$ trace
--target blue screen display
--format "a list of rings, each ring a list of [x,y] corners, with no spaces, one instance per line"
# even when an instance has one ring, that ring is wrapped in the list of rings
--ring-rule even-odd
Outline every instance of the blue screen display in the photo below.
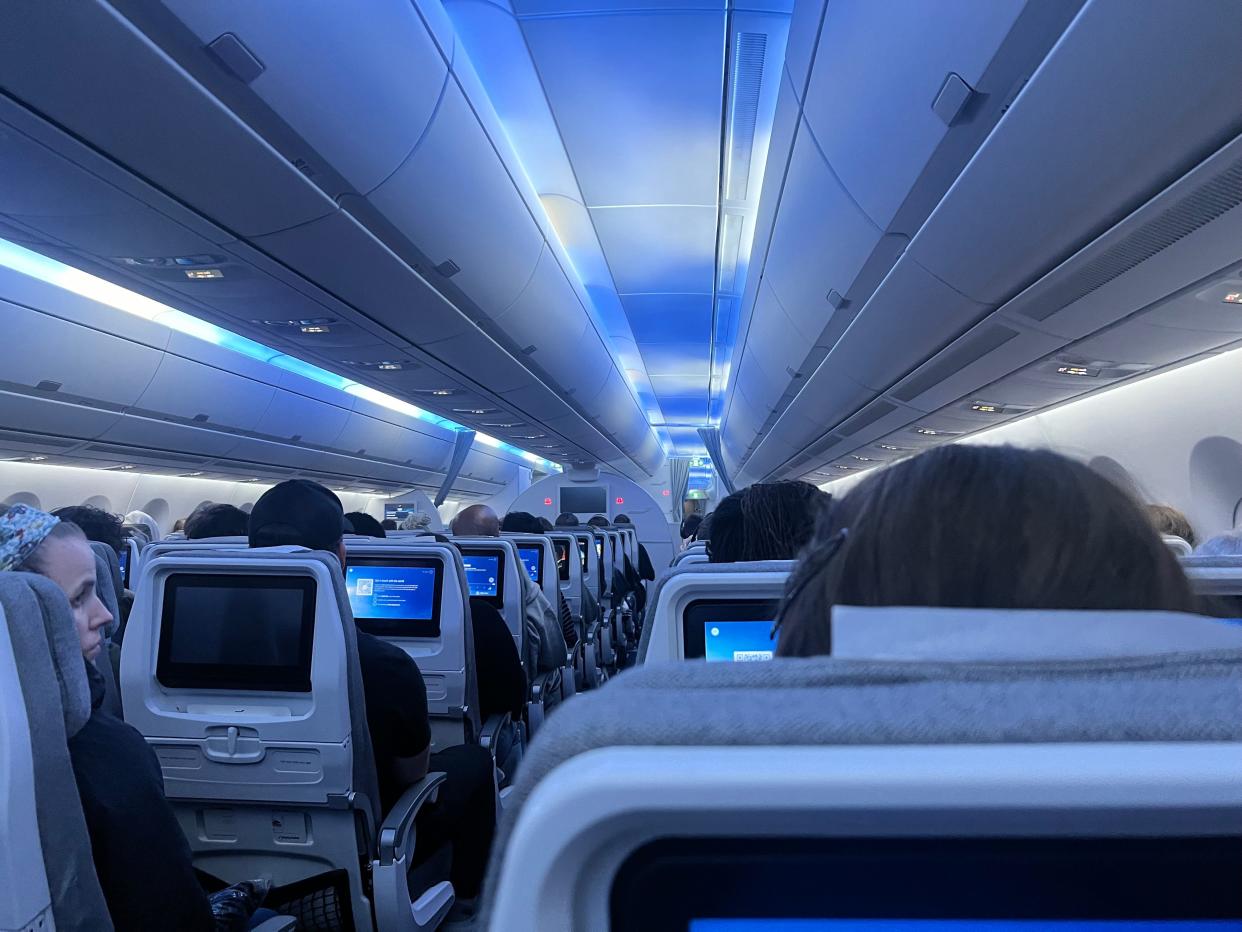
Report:
[[[776,643],[771,637],[772,621],[752,620],[732,621],[704,621],[704,657],[709,662],[733,662],[764,661],[773,659]]]
[[[541,584],[541,563],[542,549],[537,547],[518,547],[518,553],[521,561],[531,579],[537,584]]]
[[[499,555],[467,555],[463,554],[463,560],[470,596],[494,596],[498,595],[499,577]]]
[[[426,621],[433,617],[436,568],[404,566],[349,566],[346,571],[347,591],[354,617],[361,619]]]
[[[129,576],[129,551],[127,547],[118,554],[120,574],[121,573],[123,584],[128,588]]]
[[[690,921],[689,932],[1231,932],[1242,929],[1242,919],[1175,919],[1145,920],[1138,919],[1092,920],[1041,919],[1025,920],[981,919],[944,920],[918,919],[866,919],[703,919]]]

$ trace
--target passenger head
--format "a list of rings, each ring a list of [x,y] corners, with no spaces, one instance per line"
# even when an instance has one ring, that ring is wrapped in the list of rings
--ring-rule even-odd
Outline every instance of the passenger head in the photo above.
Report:
[[[91,661],[101,652],[105,626],[112,621],[112,616],[100,599],[96,589],[96,560],[85,534],[74,524],[25,505],[13,505],[0,516],[0,569],[35,573],[45,577],[58,586],[68,599],[83,656]]]
[[[543,516],[538,516],[538,519],[540,526],[545,533],[554,530],[554,526],[550,520]]]
[[[725,497],[714,511],[711,539],[707,546],[709,561],[713,563],[728,563],[745,561],[794,559],[812,536],[818,518],[831,504],[831,496],[810,483],[799,481],[783,481],[770,483],[758,483]]]
[[[694,538],[699,530],[704,520],[703,516],[697,513],[693,513],[684,517],[681,523],[679,533],[680,537],[683,541]]]
[[[601,515],[595,515],[588,520],[587,525],[602,528],[608,528],[610,524],[607,518]]]
[[[211,503],[199,507],[187,518],[184,531],[187,539],[192,540],[220,537],[248,536],[249,516],[239,508],[231,504],[219,503]]]
[[[304,479],[293,479],[276,484],[258,499],[249,514],[249,547],[299,546],[336,553],[344,566],[345,560],[343,537],[346,526],[342,504],[335,494],[320,484]]]
[[[352,525],[355,534],[376,538],[386,538],[385,529],[380,522],[372,516],[362,512],[349,512],[343,517]]]
[[[455,536],[500,536],[500,519],[494,510],[487,505],[477,504],[466,507],[454,517],[451,526],[451,533]]]
[[[174,523],[172,529],[172,533],[183,533],[187,522],[188,518],[178,518]]]
[[[1186,516],[1180,511],[1168,505],[1152,504],[1146,506],[1148,516],[1151,522],[1160,534],[1178,537],[1185,540],[1193,546],[1196,541],[1194,530]]]
[[[627,514],[620,514],[614,517],[613,522],[616,525],[630,525],[633,523]]]
[[[396,520],[391,518],[385,518],[381,523],[381,527],[386,531],[395,530],[399,528]]]
[[[510,512],[505,515],[501,525],[501,530],[505,532],[520,533],[543,534],[544,529],[539,519],[527,512]]]
[[[555,527],[579,527],[580,523],[578,517],[573,513],[562,513],[556,518]]]
[[[1237,530],[1218,535],[1199,545],[1193,553],[1197,556],[1237,556],[1242,555],[1242,531]]]
[[[830,652],[830,613],[833,605],[963,607],[967,608],[1196,611],[1196,604],[1177,560],[1153,530],[1141,507],[1113,484],[1083,464],[1054,453],[1003,446],[953,445],[942,446],[867,476],[827,513],[790,578],[783,607],[778,652],[786,656],[811,656]]]
[[[89,540],[106,544],[119,554],[126,544],[120,517],[90,505],[77,505],[57,509],[51,513],[62,521],[77,525]]]
[[[408,515],[398,523],[398,529],[407,531],[426,530],[430,528],[431,520],[431,516],[423,512],[416,512]]]

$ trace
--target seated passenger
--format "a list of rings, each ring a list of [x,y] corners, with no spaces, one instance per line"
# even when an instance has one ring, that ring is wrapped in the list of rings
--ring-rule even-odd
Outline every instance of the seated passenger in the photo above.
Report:
[[[543,535],[545,531],[540,520],[530,513],[524,512],[509,512],[502,521],[501,528],[502,532]],[[569,649],[573,649],[579,641],[577,630],[572,618],[572,614],[568,604],[558,586],[558,613],[564,638]]]
[[[150,515],[140,510],[134,510],[124,515],[124,524],[140,528],[144,531],[149,543],[161,540],[162,534],[159,525]]]
[[[408,531],[430,531],[431,516],[422,512],[417,512],[408,515],[399,524],[398,529]]]
[[[391,518],[385,518],[381,523],[381,527],[386,531],[398,530],[398,525],[396,520]]]
[[[90,505],[77,505],[56,509],[51,514],[65,522],[71,522],[83,532],[88,540],[106,544],[119,554],[126,547],[121,519],[116,515]]]
[[[559,613],[554,610],[541,589],[523,570],[517,574],[521,581],[525,619],[524,627],[527,669],[533,676],[565,666],[568,648],[561,627]],[[453,518],[451,531],[456,536],[479,536],[498,537],[500,533],[500,521],[496,512],[486,505],[470,505]]]
[[[379,521],[372,516],[362,512],[351,512],[346,514],[345,518],[353,528],[355,534],[375,538],[386,538],[386,531]]]
[[[966,608],[1196,611],[1197,604],[1178,561],[1159,538],[1141,507],[1121,490],[1087,466],[1050,451],[949,444],[869,474],[829,511],[791,576],[780,612],[778,655],[807,656],[830,653],[830,614],[833,605],[962,607]]]
[[[571,513],[562,513],[556,518],[555,527],[560,528],[575,528],[580,526],[579,520],[575,514]]]
[[[1147,513],[1153,525],[1161,535],[1172,536],[1183,539],[1193,547],[1196,542],[1196,535],[1187,517],[1180,511],[1168,505],[1152,504],[1147,506]]]
[[[425,682],[414,660],[399,647],[359,630],[357,640],[367,719],[376,761],[382,808],[386,813],[404,790],[434,770],[448,774],[436,803],[421,810],[418,817],[418,856],[423,857],[451,842],[453,851],[451,880],[458,895],[466,900],[478,895],[495,829],[495,774],[490,752],[476,745],[457,745],[432,754]],[[328,489],[307,479],[281,481],[262,495],[250,512],[249,545],[253,547],[296,545],[337,554],[343,569],[346,559],[343,537],[345,522],[341,501]]]
[[[1198,546],[1194,552],[1194,556],[1242,556],[1242,531],[1234,530],[1211,538]]]
[[[647,550],[641,542],[636,540],[637,545],[639,562],[638,571],[640,579],[644,581],[655,581],[655,575],[654,568]],[[633,527],[631,520],[626,514],[620,514],[615,517],[615,524]]]
[[[113,619],[95,591],[96,563],[84,533],[74,524],[18,504],[0,516],[0,571],[14,570],[42,575],[58,586],[67,597],[83,655],[91,692],[92,714],[80,731],[68,740],[68,748],[90,840],[96,872],[115,928],[119,931],[156,929],[213,930],[235,926],[218,925],[214,912],[222,912],[241,897],[247,920],[268,888],[266,882],[240,884],[209,898],[197,880],[188,843],[164,794],[161,766],[142,735],[104,709],[104,682],[92,662],[102,648],[104,627]]]
[[[685,550],[694,542],[698,539],[698,533],[705,517],[697,513],[693,513],[684,517],[680,526],[679,533],[681,541],[681,550]]]
[[[550,520],[543,516],[539,516],[538,519],[540,525],[544,533],[553,531],[555,527]]]
[[[831,503],[831,496],[809,483],[798,480],[767,483],[757,483],[730,495],[721,501],[713,513],[710,539],[707,544],[708,562],[719,563],[766,560],[792,560],[812,537],[818,519]]]
[[[187,518],[178,518],[174,523],[172,529],[172,533],[184,533],[187,520]]]
[[[249,516],[239,508],[231,504],[211,503],[196,508],[186,521],[184,532],[187,540],[196,540],[221,537],[243,537],[247,535]]]

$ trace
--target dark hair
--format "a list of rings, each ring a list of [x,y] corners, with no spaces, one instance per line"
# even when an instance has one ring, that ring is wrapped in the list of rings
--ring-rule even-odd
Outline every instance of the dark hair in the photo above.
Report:
[[[308,544],[305,529],[292,524],[282,523],[269,523],[249,533],[249,548],[261,548],[283,546],[296,546],[335,552],[344,536],[342,535],[329,545],[318,544],[314,546]]]
[[[714,512],[711,538],[707,545],[709,561],[713,563],[728,563],[746,561],[794,559],[811,538],[818,518],[831,504],[831,496],[809,483],[802,481],[782,481],[770,483],[757,483],[730,495],[720,502]]]
[[[693,535],[696,540],[705,542],[709,540],[713,523],[714,516],[714,512],[710,512],[703,516],[698,526]]]
[[[377,519],[370,515],[362,512],[351,512],[344,515],[353,527],[356,534],[375,538],[386,538],[385,529]]]
[[[543,516],[539,516],[538,520],[543,532],[551,531],[554,530],[554,526],[550,520]]]
[[[608,528],[610,524],[606,516],[600,515],[596,515],[588,519],[587,525],[602,528]]]
[[[679,533],[682,540],[686,540],[694,537],[704,520],[703,516],[697,513],[693,513],[684,517],[681,523]]]
[[[1196,535],[1187,517],[1180,511],[1168,505],[1156,504],[1151,504],[1146,506],[1148,517],[1158,532],[1163,535],[1175,536],[1185,540],[1193,546],[1196,542]]]
[[[575,514],[571,513],[562,513],[556,518],[555,527],[576,527],[580,526],[579,520]]]
[[[613,522],[615,525],[626,524],[633,524],[629,516],[625,514],[619,514],[614,517]]]
[[[198,507],[186,520],[184,531],[186,538],[190,540],[220,537],[248,536],[249,516],[239,508],[233,505],[224,503],[214,503]]]
[[[16,571],[28,572],[46,576],[46,556],[45,545],[52,540],[75,540],[88,541],[89,539],[81,528],[74,522],[63,519],[54,525],[35,549],[19,564],[12,568]]]
[[[949,444],[868,475],[826,514],[789,581],[782,610],[778,652],[785,656],[812,656],[830,652],[830,613],[833,605],[963,607],[967,608],[1196,611],[1196,602],[1177,560],[1157,536],[1142,509],[1127,494],[1087,466],[1050,451]]]
[[[106,544],[119,554],[125,545],[125,538],[122,519],[118,516],[91,505],[75,505],[57,509],[51,513],[63,522],[69,522],[77,526],[88,540]]]
[[[396,520],[391,518],[385,518],[381,523],[381,527],[386,531],[398,529],[398,525]]]
[[[509,512],[504,517],[500,529],[505,532],[543,534],[544,530],[539,518],[527,512]]]

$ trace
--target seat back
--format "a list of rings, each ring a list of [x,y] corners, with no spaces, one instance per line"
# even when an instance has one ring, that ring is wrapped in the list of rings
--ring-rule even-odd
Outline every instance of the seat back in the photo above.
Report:
[[[569,604],[571,612],[578,618],[582,618],[583,608],[583,594],[586,583],[582,561],[579,555],[577,539],[575,535],[567,531],[556,531],[547,535],[553,547],[556,575],[558,586]]]
[[[388,542],[382,539],[347,542],[347,594],[352,613],[359,627],[398,646],[415,660],[425,681],[433,751],[460,744],[476,742],[481,731],[474,648],[466,575],[460,552],[453,546],[427,537],[419,541]],[[432,598],[424,597],[428,583],[432,586]]]
[[[118,556],[119,568],[121,575],[123,588],[132,590],[136,584],[139,573],[139,565],[145,537],[129,536],[124,538],[122,551]]]
[[[369,929],[371,910],[359,857],[371,849],[380,816],[377,776],[366,715],[356,637],[337,556],[290,547],[243,550],[184,549],[145,562],[122,650],[121,685],[128,721],[144,735],[161,764],[166,792],[192,848],[195,866],[229,883],[266,874],[278,885],[302,881],[333,869],[347,871],[349,906],[357,929]]]
[[[525,607],[522,575],[526,572],[518,557],[516,544],[507,538],[453,536],[451,540],[461,553],[470,597],[483,599],[497,608],[514,638],[520,656],[523,656]]]
[[[484,928],[517,932],[548,928],[733,928],[707,917],[753,917],[750,921],[798,916],[872,916],[877,906],[904,919],[975,915],[985,883],[988,915],[1125,917],[1171,914],[1158,905],[1176,888],[1186,916],[1216,914],[1242,863],[1235,841],[1242,830],[1242,720],[1236,709],[1242,682],[1242,627],[1195,616],[1135,613],[984,612],[892,609],[847,611],[833,620],[852,645],[850,658],[779,659],[766,664],[662,664],[631,671],[552,717],[525,759],[497,838],[484,907]],[[918,884],[891,884],[898,875],[919,878]]]
[[[674,568],[678,567],[687,562],[707,562],[706,546],[706,542],[695,542],[687,548],[676,555],[671,562],[670,566]]]
[[[105,683],[105,707],[118,718],[122,717],[122,708],[114,661],[115,640],[119,632],[122,618],[120,605],[114,582],[115,552],[106,544],[91,542],[96,564],[96,589],[98,596],[111,615],[113,620],[106,626],[103,647],[94,662]],[[112,554],[114,563],[110,566],[106,554]]]
[[[519,559],[530,577],[539,585],[550,604],[556,606],[558,592],[560,588],[556,566],[555,552],[550,536],[507,532],[501,535],[512,542],[517,549]]]
[[[593,530],[581,528],[568,529],[578,544],[583,573],[584,585],[602,605],[602,580],[600,570],[601,561],[596,548],[596,537]]]
[[[201,538],[196,540],[178,539],[165,539],[150,545],[143,549],[142,555],[144,560],[152,560],[168,554],[179,554],[192,551],[211,550],[249,550],[248,537],[230,537]]]
[[[1196,594],[1208,596],[1242,596],[1242,556],[1186,556],[1179,560]]]
[[[113,928],[95,872],[90,843],[66,742],[89,720],[91,705],[85,667],[69,607],[59,588],[42,577],[19,573],[0,573],[0,839],[0,928],[86,930]]]
[[[639,663],[698,658],[713,660],[770,660],[776,645],[770,636],[776,608],[783,594],[793,561],[761,561],[748,563],[688,565],[666,575],[657,583],[649,606],[638,653]]]
[[[1179,557],[1190,557],[1193,553],[1193,548],[1191,544],[1183,538],[1171,535],[1162,535],[1162,541],[1173,553]]]

